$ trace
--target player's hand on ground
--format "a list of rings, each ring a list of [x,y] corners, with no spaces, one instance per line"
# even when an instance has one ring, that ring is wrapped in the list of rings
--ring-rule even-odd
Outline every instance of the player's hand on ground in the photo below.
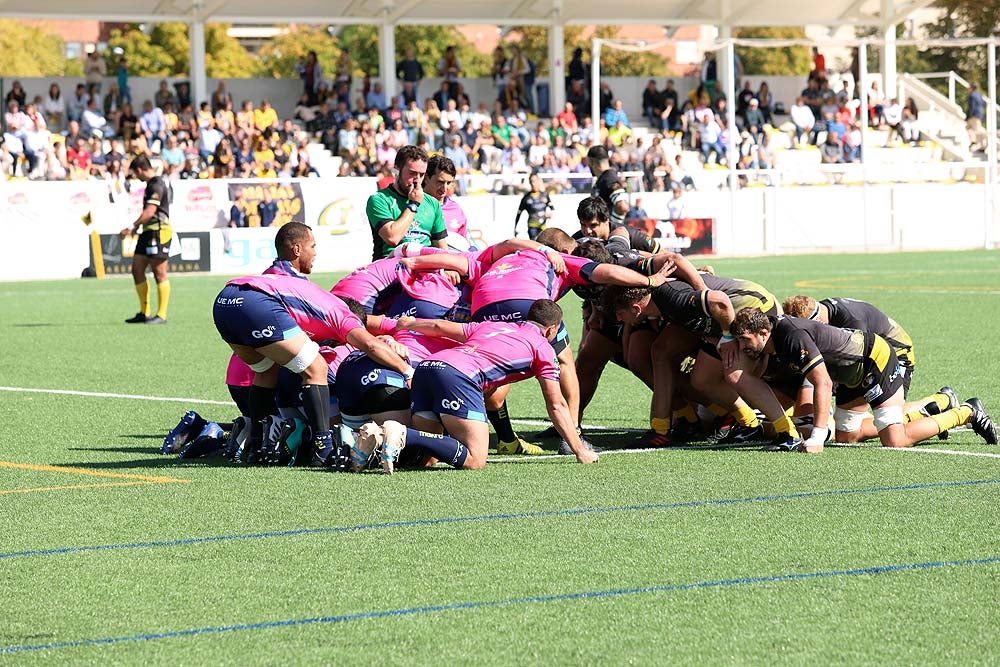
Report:
[[[812,444],[807,441],[804,441],[799,445],[798,450],[800,452],[814,454],[822,454],[824,450],[824,444]]]
[[[600,459],[599,455],[595,452],[584,447],[581,451],[576,453],[577,458],[579,463],[584,464],[598,462]]]

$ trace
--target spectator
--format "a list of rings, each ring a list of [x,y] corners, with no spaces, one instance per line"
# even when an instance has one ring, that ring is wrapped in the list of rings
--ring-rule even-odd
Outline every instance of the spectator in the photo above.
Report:
[[[653,127],[657,127],[661,125],[659,118],[663,108],[663,104],[660,93],[656,87],[656,83],[654,79],[650,79],[642,93],[641,104],[644,116]]]
[[[748,106],[744,114],[744,125],[747,131],[756,143],[759,143],[761,135],[764,133],[764,124],[765,122],[763,114],[759,108],[759,101],[755,98],[751,98],[748,103]]]
[[[180,81],[175,83],[176,99],[177,107],[182,110],[188,106],[193,104],[190,94],[190,84],[186,81]]]
[[[509,81],[513,83],[517,94],[516,99],[524,101],[529,108],[531,107],[530,103],[529,88],[533,79],[531,71],[532,67],[528,58],[522,52],[519,46],[515,44],[511,48],[511,55],[507,63]]]
[[[843,142],[844,156],[844,162],[854,162],[860,158],[862,135],[861,127],[859,122],[852,122],[844,136]]]
[[[773,124],[772,119],[773,96],[766,81],[762,81],[760,86],[756,95],[760,112],[763,113],[764,123]]]
[[[827,71],[825,57],[819,51],[818,47],[814,46],[812,50],[813,68],[809,75],[809,79],[814,79],[818,81],[827,81]]]
[[[60,86],[54,82],[50,85],[48,94],[44,100],[42,106],[42,110],[45,115],[48,128],[54,132],[58,132],[62,130],[66,121],[66,102],[61,93]]]
[[[353,81],[354,67],[347,50],[341,49],[336,66],[335,83],[343,91],[345,101],[350,94]]]
[[[158,141],[161,147],[165,142],[166,136],[166,126],[162,110],[154,106],[151,100],[145,100],[143,103],[143,112],[140,117],[139,122],[139,129],[141,133],[145,138],[147,144],[152,150],[154,141]]]
[[[713,116],[709,116],[702,122],[698,122],[698,132],[701,152],[705,163],[709,163],[709,157],[714,152],[716,156],[715,160],[718,164],[725,158],[727,149],[722,140],[722,135],[723,129]]]
[[[371,89],[366,96],[366,103],[369,109],[374,108],[380,110],[385,109],[387,105],[386,97],[383,91],[381,82],[375,81]]]
[[[626,222],[644,220],[649,217],[647,212],[642,206],[642,198],[637,196],[625,216]]]
[[[11,89],[5,97],[5,105],[9,107],[10,101],[16,101],[20,109],[25,107],[27,97],[20,81],[16,80],[11,83]]]
[[[103,79],[106,75],[106,64],[104,60],[97,51],[96,45],[88,45],[88,54],[84,61],[84,74],[88,89],[92,89],[99,95]]]
[[[167,80],[165,79],[160,81],[158,89],[154,96],[154,105],[162,110],[168,102],[173,103],[177,101],[174,94],[170,89]]]
[[[737,93],[736,110],[736,115],[742,119],[743,119],[746,112],[749,107],[750,100],[755,98],[756,96],[749,81],[744,82],[743,88]]]
[[[198,153],[204,163],[209,164],[217,148],[223,137],[222,133],[215,127],[214,122],[206,127],[201,128],[198,139]]]
[[[117,135],[121,137],[126,143],[130,142],[132,138],[138,134],[139,123],[139,119],[133,111],[131,103],[127,102],[123,104],[122,110],[118,118]]]
[[[160,154],[161,160],[165,163],[179,168],[184,164],[185,156],[183,149],[178,144],[178,138],[174,135],[167,136],[166,146],[161,150]]]
[[[322,101],[317,94],[321,84],[323,83],[323,74],[322,69],[315,51],[310,50],[304,60],[300,60],[296,65],[295,70],[303,81],[303,92],[307,97],[308,106],[315,106],[318,102]]]
[[[498,44],[493,51],[492,55],[491,72],[491,78],[495,87],[498,100],[502,99],[508,83],[509,77],[509,64],[502,44]]]
[[[835,133],[829,132],[824,143],[820,148],[822,164],[839,164],[843,162],[843,149],[839,140]]]
[[[272,187],[264,187],[262,199],[257,206],[257,213],[261,227],[268,227],[273,223],[277,216],[278,210],[278,204],[274,200]]]
[[[620,120],[627,127],[631,127],[626,113],[623,108],[623,102],[620,100],[615,100],[612,107],[604,112],[604,119],[608,128],[613,128]]]
[[[684,219],[685,215],[685,201],[683,195],[684,191],[679,185],[675,184],[671,187],[672,197],[668,202],[667,207],[669,220],[674,221]]]
[[[97,99],[91,99],[88,104],[83,114],[81,122],[81,133],[88,138],[95,137],[99,139],[103,139],[107,122],[105,117],[98,107]]]
[[[254,111],[254,125],[258,133],[263,133],[269,128],[276,129],[278,126],[278,117],[276,112],[268,99],[264,99],[261,103],[260,107]]]
[[[131,92],[129,84],[129,75],[127,67],[127,60],[123,55],[119,60],[116,69],[116,80],[117,86],[123,99],[123,103],[132,101]]]
[[[90,168],[92,163],[92,157],[84,137],[78,137],[72,147],[67,150],[67,158],[70,165],[70,178],[74,180],[83,180],[88,177]]]
[[[803,97],[800,95],[790,109],[790,116],[794,127],[795,137],[794,148],[802,145],[802,136],[810,134],[815,126],[815,117],[810,107],[806,105]]]
[[[462,66],[456,54],[455,46],[449,45],[446,49],[444,54],[437,64],[437,74],[449,85],[448,94],[451,97],[458,97],[458,84],[459,78],[462,74]]]
[[[456,134],[451,136],[448,144],[444,150],[444,156],[454,164],[456,171],[455,178],[459,195],[464,195],[466,192],[465,175],[470,171],[470,163],[468,158],[468,154],[462,144],[462,139],[460,135]]]
[[[581,85],[588,79],[588,70],[587,66],[583,61],[583,48],[576,47],[572,55],[571,60],[568,64],[568,83],[567,88],[571,88],[575,82]]]
[[[892,98],[887,106],[883,109],[883,119],[885,124],[890,128],[889,139],[891,141],[895,135],[902,137],[902,129],[901,125],[903,120],[903,109],[896,98]]]
[[[878,82],[873,80],[871,84],[868,96],[868,104],[869,124],[874,127],[880,127],[884,122],[884,116],[883,116],[885,100],[879,88]]]
[[[985,99],[975,83],[970,85],[970,90],[966,112],[966,124],[970,142],[970,151],[985,151],[987,144],[988,134],[984,128],[985,112]]]
[[[614,109],[615,99],[608,83],[601,81],[599,89],[599,105],[602,115],[607,113],[608,109]]]
[[[219,80],[215,91],[211,94],[210,109],[211,116],[214,116],[220,109],[224,109],[227,103],[231,103],[232,99],[230,94],[226,88],[225,81]]]
[[[819,82],[815,79],[810,79],[806,88],[802,91],[801,96],[804,102],[811,110],[815,119],[822,118],[821,109],[823,102],[823,95],[819,86]]]
[[[582,81],[573,81],[567,94],[567,102],[571,104],[577,119],[578,125],[582,125],[584,117],[589,118],[589,111],[587,110],[589,102],[587,95],[586,90]]]
[[[236,190],[233,195],[233,203],[230,209],[228,226],[231,228],[245,228],[249,226],[247,214],[245,209],[244,194],[242,190]]]
[[[417,99],[419,85],[425,76],[424,68],[420,62],[415,58],[413,47],[407,46],[404,51],[404,58],[397,63],[396,70],[397,79],[403,82],[404,94],[404,98],[407,94],[407,84],[410,84],[409,89],[409,93],[413,99]]]
[[[69,120],[81,121],[83,112],[86,108],[88,99],[85,86],[81,83],[76,86],[74,94],[67,104],[67,116]]]

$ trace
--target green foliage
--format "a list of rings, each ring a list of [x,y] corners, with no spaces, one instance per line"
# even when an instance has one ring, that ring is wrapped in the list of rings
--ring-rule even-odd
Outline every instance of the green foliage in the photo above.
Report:
[[[412,46],[428,77],[435,77],[437,65],[448,45],[455,45],[458,58],[462,65],[464,78],[475,78],[488,76],[490,72],[489,55],[479,53],[471,42],[453,26],[402,25],[395,28],[396,60],[401,59],[407,46]],[[368,74],[372,78],[379,75],[378,27],[369,25],[346,26],[337,37],[339,46],[350,54],[356,77]]]
[[[742,63],[744,75],[768,75],[773,76],[796,75],[807,76],[812,68],[812,60],[810,48],[804,46],[758,47],[736,46],[735,50]],[[749,39],[801,39],[805,37],[804,29],[795,27],[746,27],[734,31],[734,37]]]
[[[117,68],[119,57],[112,52],[116,49],[121,49],[127,62],[126,69],[131,76],[163,77],[187,73],[186,67],[188,58],[186,45],[183,55],[178,53],[175,44],[173,50],[153,38],[155,29],[148,34],[140,30],[137,25],[133,24],[124,30],[114,28],[108,41],[109,48],[104,55],[107,62],[109,72],[114,72]],[[177,60],[183,56],[183,68]]]
[[[649,51],[633,52],[610,48],[603,48],[601,54],[601,72],[602,76],[626,77],[630,76],[657,77],[665,76],[667,72],[666,68],[668,60],[655,52]],[[620,28],[616,26],[598,26],[595,31],[594,37],[606,39],[613,39],[618,37],[620,33]]]
[[[278,35],[262,47],[259,53],[261,74],[275,78],[297,78],[294,68],[299,60],[305,58],[309,51],[315,51],[325,77],[330,80],[333,75],[340,51],[335,41],[323,27],[313,26],[291,26],[288,30]]]
[[[2,63],[3,75],[9,77],[37,77],[82,74],[82,61],[68,61],[64,56],[64,42],[59,36],[49,32],[45,28],[29,25],[13,19],[0,19],[0,63]]]
[[[548,28],[540,26],[513,26],[509,34],[517,37],[517,42],[526,56],[536,63],[538,77],[547,76],[549,71],[548,52]],[[564,27],[564,37],[562,67],[565,69],[571,57],[572,51],[582,43],[581,36],[583,32],[583,26],[568,25]]]
[[[257,75],[261,69],[260,62],[242,47],[236,39],[228,35],[229,24],[208,24],[205,29],[206,53],[206,64],[207,76],[215,78],[251,78]]]

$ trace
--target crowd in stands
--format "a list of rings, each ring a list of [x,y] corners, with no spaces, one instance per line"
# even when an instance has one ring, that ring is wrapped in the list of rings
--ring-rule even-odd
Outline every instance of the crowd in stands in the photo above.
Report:
[[[319,175],[311,165],[307,151],[308,135],[291,120],[281,121],[269,101],[242,101],[237,110],[223,80],[207,101],[194,108],[186,81],[172,87],[163,80],[153,98],[134,104],[127,86],[113,80],[104,91],[100,75],[97,80],[78,84],[71,95],[64,95],[58,84],[52,82],[47,93],[30,96],[15,80],[5,98],[4,131],[1,158],[3,173],[15,177],[52,180],[102,180],[125,181],[130,160],[140,155],[158,158],[168,179],[245,177],[266,178]]]
[[[294,67],[304,86],[292,118],[281,120],[268,100],[234,103],[223,82],[196,111],[186,83],[161,83],[154,97],[134,105],[122,69],[102,95],[102,71],[91,75],[66,98],[54,82],[47,94],[30,97],[15,80],[6,98],[3,168],[6,175],[50,179],[122,179],[128,171],[122,162],[141,154],[160,158],[168,178],[318,176],[306,150],[309,141],[319,141],[342,160],[337,175],[389,178],[397,150],[410,143],[447,156],[456,165],[460,192],[465,193],[466,173],[495,175],[493,191],[508,192],[527,182],[527,174],[540,173],[550,193],[589,191],[591,177],[584,157],[596,136],[620,171],[640,173],[644,190],[659,191],[693,187],[692,179],[682,166],[681,151],[698,151],[706,165],[726,164],[734,157],[738,169],[767,170],[776,166],[770,139],[776,125],[773,115],[785,112],[763,81],[754,91],[749,82],[737,85],[735,155],[730,157],[728,101],[715,84],[712,56],[706,58],[700,85],[683,95],[669,78],[662,89],[650,79],[638,102],[651,132],[638,132],[607,82],[600,84],[598,127],[591,122],[587,66],[578,48],[568,66],[565,106],[545,119],[533,115],[535,66],[515,45],[508,52],[501,45],[494,51],[492,74],[496,98],[471,101],[462,84],[462,66],[451,46],[435,67],[441,85],[434,91],[420,89],[426,73],[410,47],[395,68],[401,92],[387,100],[381,84],[366,77],[356,86],[349,54],[343,52],[331,78],[326,78],[314,52]],[[814,66],[805,89],[788,111],[794,131],[792,146],[818,145],[823,163],[853,162],[861,156],[860,103],[847,81],[837,93],[831,90],[823,57],[814,49]],[[884,100],[874,82],[869,97],[869,123],[887,127],[904,142],[919,141],[914,101]]]

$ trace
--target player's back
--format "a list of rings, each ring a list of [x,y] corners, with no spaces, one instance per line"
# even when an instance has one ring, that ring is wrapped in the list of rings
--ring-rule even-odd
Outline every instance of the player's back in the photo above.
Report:
[[[484,322],[464,325],[467,340],[458,346],[433,355],[431,359],[445,362],[479,383],[484,390],[535,376],[558,380],[559,373],[555,354],[550,344],[534,323]]]
[[[330,291],[336,296],[351,298],[359,302],[367,312],[372,312],[379,295],[386,290],[397,281],[397,269],[399,265],[399,258],[387,257],[358,268],[337,282]]]

